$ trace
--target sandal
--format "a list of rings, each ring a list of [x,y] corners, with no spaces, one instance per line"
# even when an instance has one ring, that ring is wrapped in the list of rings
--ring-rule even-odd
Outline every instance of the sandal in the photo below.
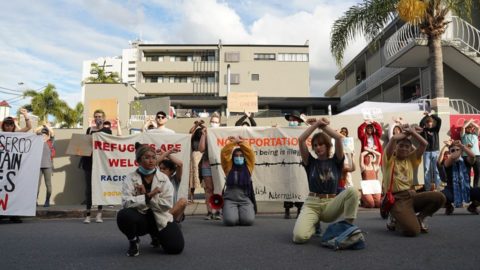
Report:
[[[417,218],[420,226],[420,229],[421,233],[428,233],[428,228],[423,221],[424,220],[422,220],[419,218]]]

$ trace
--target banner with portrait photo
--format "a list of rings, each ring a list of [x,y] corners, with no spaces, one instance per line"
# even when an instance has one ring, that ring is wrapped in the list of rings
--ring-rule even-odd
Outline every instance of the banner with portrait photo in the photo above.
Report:
[[[180,152],[173,154],[183,162],[183,172],[178,194],[178,198],[186,198],[188,193],[190,150],[190,134],[163,134],[147,133],[135,134],[128,136],[115,136],[99,132],[93,134],[93,142],[92,146],[93,150],[92,185],[92,201],[94,205],[121,205],[122,185],[128,175],[137,169],[138,165],[135,159],[135,143],[139,142],[143,144],[147,144],[154,149],[160,149],[164,151],[174,148],[180,149]]]
[[[43,148],[43,137],[32,133],[14,132],[5,132],[0,134],[0,215],[31,216],[35,216],[36,212],[36,200],[41,159]]]
[[[214,180],[215,193],[220,194],[224,186],[225,180],[225,175],[221,167],[220,158],[220,152],[222,148],[227,142],[228,136],[240,136],[252,146],[256,156],[255,166],[252,177],[257,202],[258,201],[304,201],[309,192],[307,179],[304,167],[301,164],[301,160],[298,143],[298,138],[306,128],[303,127],[227,127],[223,128],[212,128],[208,129],[208,145],[209,157],[212,168],[212,173]],[[310,149],[310,138],[306,143]]]

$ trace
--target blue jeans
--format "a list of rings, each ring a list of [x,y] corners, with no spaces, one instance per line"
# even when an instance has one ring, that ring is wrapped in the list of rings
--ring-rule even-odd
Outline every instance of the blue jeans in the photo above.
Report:
[[[430,191],[431,189],[431,185],[432,181],[435,185],[435,189],[439,189],[440,185],[440,179],[438,169],[436,165],[437,160],[439,155],[439,151],[433,151],[429,152],[427,151],[423,154],[424,170],[424,185],[425,191]]]

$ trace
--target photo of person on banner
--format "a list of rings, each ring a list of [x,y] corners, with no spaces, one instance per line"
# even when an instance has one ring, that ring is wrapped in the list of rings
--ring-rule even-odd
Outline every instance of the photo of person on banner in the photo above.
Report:
[[[223,213],[223,223],[227,226],[233,226],[237,225],[246,226],[254,225],[253,224],[257,210],[254,190],[251,177],[255,164],[255,155],[250,145],[243,141],[241,137],[236,137],[232,136],[228,138],[228,142],[221,151],[221,164],[226,176],[225,190],[223,196],[224,200]]]
[[[326,118],[321,118],[314,121],[308,121],[312,124],[303,132],[299,138],[299,149],[301,154],[302,162],[306,172],[308,181],[309,192],[301,212],[295,224],[293,231],[293,242],[299,244],[307,242],[315,232],[315,227],[320,221],[329,222],[333,222],[343,214],[345,221],[349,223],[353,223],[357,216],[358,204],[359,198],[357,190],[353,187],[347,188],[343,191],[337,194],[338,183],[341,175],[344,162],[344,154],[342,140],[342,135],[330,127],[330,121]],[[315,153],[317,157],[316,159],[310,152],[307,145],[307,140],[313,132],[318,129],[322,130],[312,137],[311,141],[312,149]],[[333,157],[329,157],[330,148],[332,147],[331,138],[333,138],[335,143],[335,151]]]

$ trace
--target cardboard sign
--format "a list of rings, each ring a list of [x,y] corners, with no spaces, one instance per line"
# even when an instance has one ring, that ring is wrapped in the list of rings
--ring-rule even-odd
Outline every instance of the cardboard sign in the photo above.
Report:
[[[72,134],[72,136],[67,148],[66,153],[67,155],[86,156],[91,156],[92,154],[92,137],[91,135],[81,134]]]
[[[111,122],[112,126],[110,127],[113,129],[117,127],[117,122],[116,120],[119,114],[118,111],[119,110],[118,105],[118,100],[116,99],[97,99],[93,100],[89,100],[88,103],[88,111],[87,115],[89,120],[89,126],[93,127],[95,126],[95,122],[93,116],[95,110],[100,109],[104,111],[106,117],[105,121],[107,121]]]
[[[258,112],[258,96],[257,92],[232,92],[228,94],[227,105],[229,111],[232,112]]]

